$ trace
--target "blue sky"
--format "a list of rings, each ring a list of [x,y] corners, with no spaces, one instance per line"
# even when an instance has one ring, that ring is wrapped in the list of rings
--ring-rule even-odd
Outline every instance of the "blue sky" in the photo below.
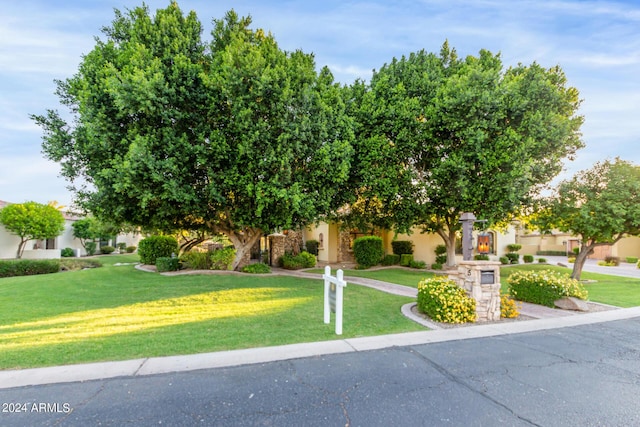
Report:
[[[617,156],[640,165],[640,4],[636,1],[425,0],[401,1],[378,0],[282,1],[249,0],[243,1],[178,1],[184,13],[194,9],[205,28],[203,39],[210,40],[211,18],[220,18],[232,7],[241,15],[252,15],[254,27],[272,31],[281,48],[288,50],[300,49],[314,53],[318,66],[328,65],[339,82],[349,84],[357,78],[368,79],[372,71],[392,59],[421,49],[437,52],[445,39],[463,56],[476,55],[481,48],[501,53],[505,66],[537,62],[546,67],[558,65],[565,71],[570,85],[579,89],[583,101],[580,112],[586,118],[582,130],[586,148],[580,151],[575,162],[567,162],[564,177],[591,166],[597,161]],[[114,7],[122,10],[142,5],[142,0],[22,0],[4,5],[0,13],[0,200],[19,202],[33,200],[44,203],[52,199],[69,206],[72,198],[65,188],[67,184],[59,175],[59,166],[44,159],[41,154],[41,130],[30,121],[29,114],[40,114],[51,108],[65,111],[54,94],[54,79],[66,79],[75,73],[82,56],[92,49],[101,27],[112,23]],[[153,11],[167,6],[170,0],[145,2]]]

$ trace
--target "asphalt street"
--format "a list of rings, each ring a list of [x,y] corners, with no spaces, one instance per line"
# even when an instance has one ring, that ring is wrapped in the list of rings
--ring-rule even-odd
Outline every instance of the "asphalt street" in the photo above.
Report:
[[[352,352],[222,368],[68,383],[0,389],[0,426],[155,426],[160,425],[183,426],[458,426],[640,426],[640,317],[630,319],[522,333],[394,347],[379,350]]]

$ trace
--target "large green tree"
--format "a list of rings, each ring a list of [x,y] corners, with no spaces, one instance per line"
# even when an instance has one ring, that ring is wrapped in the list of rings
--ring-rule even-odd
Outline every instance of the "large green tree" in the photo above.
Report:
[[[447,245],[449,266],[455,264],[455,241],[460,228],[460,214],[468,211],[492,224],[509,219],[538,189],[561,171],[563,159],[571,158],[582,145],[579,130],[584,119],[576,114],[580,102],[577,89],[568,86],[565,76],[559,67],[546,69],[535,63],[504,69],[500,56],[482,49],[478,55],[461,58],[445,42],[439,54],[420,51],[385,65],[374,73],[370,83],[358,82],[351,87],[349,108],[356,119],[356,152],[358,168],[354,172],[354,181],[360,183],[359,191],[363,199],[375,197],[382,203],[384,214],[379,212],[363,220],[384,227],[394,226],[400,232],[419,225],[424,231],[438,233]]]
[[[210,43],[201,41],[201,25],[193,11],[185,16],[174,2],[152,15],[144,6],[117,15],[93,50],[84,57],[75,76],[58,82],[58,96],[75,117],[69,124],[56,110],[33,118],[44,130],[44,155],[62,164],[63,173],[74,185],[80,203],[99,217],[170,232],[178,230],[203,230],[227,235],[238,251],[233,267],[238,268],[255,242],[265,232],[302,225],[343,204],[350,198],[346,189],[352,152],[353,131],[338,87],[328,69],[316,71],[313,55],[300,51],[283,52],[271,34],[250,29],[251,18],[239,18],[232,10],[215,22]]]
[[[626,236],[640,236],[640,166],[619,159],[597,163],[590,169],[580,172],[570,179],[561,182],[555,190],[555,194],[545,200],[544,207],[537,216],[535,223],[544,231],[557,229],[580,237],[580,251],[576,257],[571,277],[579,279],[586,260],[596,247],[611,245]]]
[[[0,212],[0,223],[10,232],[16,235],[20,238],[20,242],[18,246],[16,257],[21,258],[23,254],[26,244],[30,240],[37,240],[53,238],[59,236],[64,230],[64,218],[61,212],[52,205],[48,204],[47,205],[31,201],[19,204],[10,204],[4,207]]]

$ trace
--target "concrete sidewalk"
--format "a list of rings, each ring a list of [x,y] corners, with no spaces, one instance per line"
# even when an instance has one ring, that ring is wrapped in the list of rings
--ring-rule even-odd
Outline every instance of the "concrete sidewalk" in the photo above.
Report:
[[[530,320],[476,324],[448,329],[437,329],[427,331],[327,341],[189,355],[135,359],[126,361],[84,364],[45,368],[0,371],[0,389],[47,384],[75,382],[129,376],[133,377],[173,372],[235,366],[350,352],[357,352],[394,347],[513,334],[583,325],[640,317],[640,307],[617,309],[587,313],[578,313],[523,303],[520,313],[535,320]],[[348,283],[369,287],[393,294],[411,297],[417,296],[417,289],[376,280],[356,277],[345,277]],[[319,279],[321,275],[310,273],[275,269],[274,274]],[[433,329],[433,324],[412,314],[406,309],[409,304],[403,310],[404,315]]]

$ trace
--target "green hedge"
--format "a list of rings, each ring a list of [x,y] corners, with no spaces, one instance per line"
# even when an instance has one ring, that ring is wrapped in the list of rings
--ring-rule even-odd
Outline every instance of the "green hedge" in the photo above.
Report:
[[[413,260],[413,255],[411,254],[402,254],[400,260],[400,265],[405,266],[409,266],[410,264]]]
[[[319,241],[315,240],[307,240],[305,243],[306,251],[309,253],[317,256],[319,252]]]
[[[180,269],[180,262],[179,258],[175,257],[157,257],[156,262],[157,271],[160,272],[176,271]]]
[[[101,254],[110,254],[114,252],[115,250],[116,249],[112,246],[106,245],[105,246],[101,246],[100,249]]]
[[[510,295],[517,300],[553,307],[555,301],[565,296],[576,297],[582,299],[587,299],[588,294],[581,283],[575,279],[571,279],[568,275],[543,269],[542,271],[518,271],[511,274],[507,279]]]
[[[75,256],[75,252],[72,248],[68,247],[67,247],[61,250],[61,257],[65,257],[66,258]]]
[[[180,256],[182,262],[186,268],[196,270],[210,270],[212,266],[211,253],[207,251],[203,252],[192,250],[185,253]]]
[[[526,263],[532,263],[534,260],[534,256],[532,255],[523,255],[523,261]]]
[[[154,235],[156,236],[151,236],[144,239],[139,242],[138,253],[140,257],[140,261],[142,264],[155,265],[157,257],[171,257],[171,256],[179,253],[179,248],[177,240],[171,236],[166,236]]]
[[[556,251],[546,250],[544,251],[538,251],[537,250],[536,255],[553,256],[565,256],[568,254],[564,251]]]
[[[313,255],[305,251],[301,251],[298,255],[293,255],[290,253],[286,253],[281,257],[279,262],[281,267],[287,269],[291,270],[295,270],[305,268],[313,268],[316,264],[316,257]]]
[[[510,262],[510,264],[518,264],[520,255],[519,254],[514,252],[509,252],[511,253],[506,253],[505,256]]]
[[[400,262],[401,255],[395,254],[386,254],[382,261],[382,265],[388,266],[393,265],[399,264]]]
[[[254,274],[264,274],[271,273],[271,269],[267,264],[261,263],[253,263],[255,264],[250,264],[243,267],[242,272]]]
[[[31,260],[22,259],[18,260],[0,260],[0,277],[6,277],[23,276],[56,273],[60,271],[61,265],[60,260],[57,259],[53,260]]]
[[[232,246],[228,246],[221,249],[214,250],[211,254],[211,268],[215,270],[230,270],[236,255],[236,249]]]
[[[638,257],[626,257],[625,260],[628,263],[636,264],[638,261]]]
[[[353,249],[355,259],[358,265],[362,267],[370,267],[379,264],[384,256],[383,243],[382,238],[375,236],[364,236],[354,240]]]
[[[414,247],[413,242],[404,240],[391,241],[392,250],[393,254],[397,255],[408,254],[413,254]]]

